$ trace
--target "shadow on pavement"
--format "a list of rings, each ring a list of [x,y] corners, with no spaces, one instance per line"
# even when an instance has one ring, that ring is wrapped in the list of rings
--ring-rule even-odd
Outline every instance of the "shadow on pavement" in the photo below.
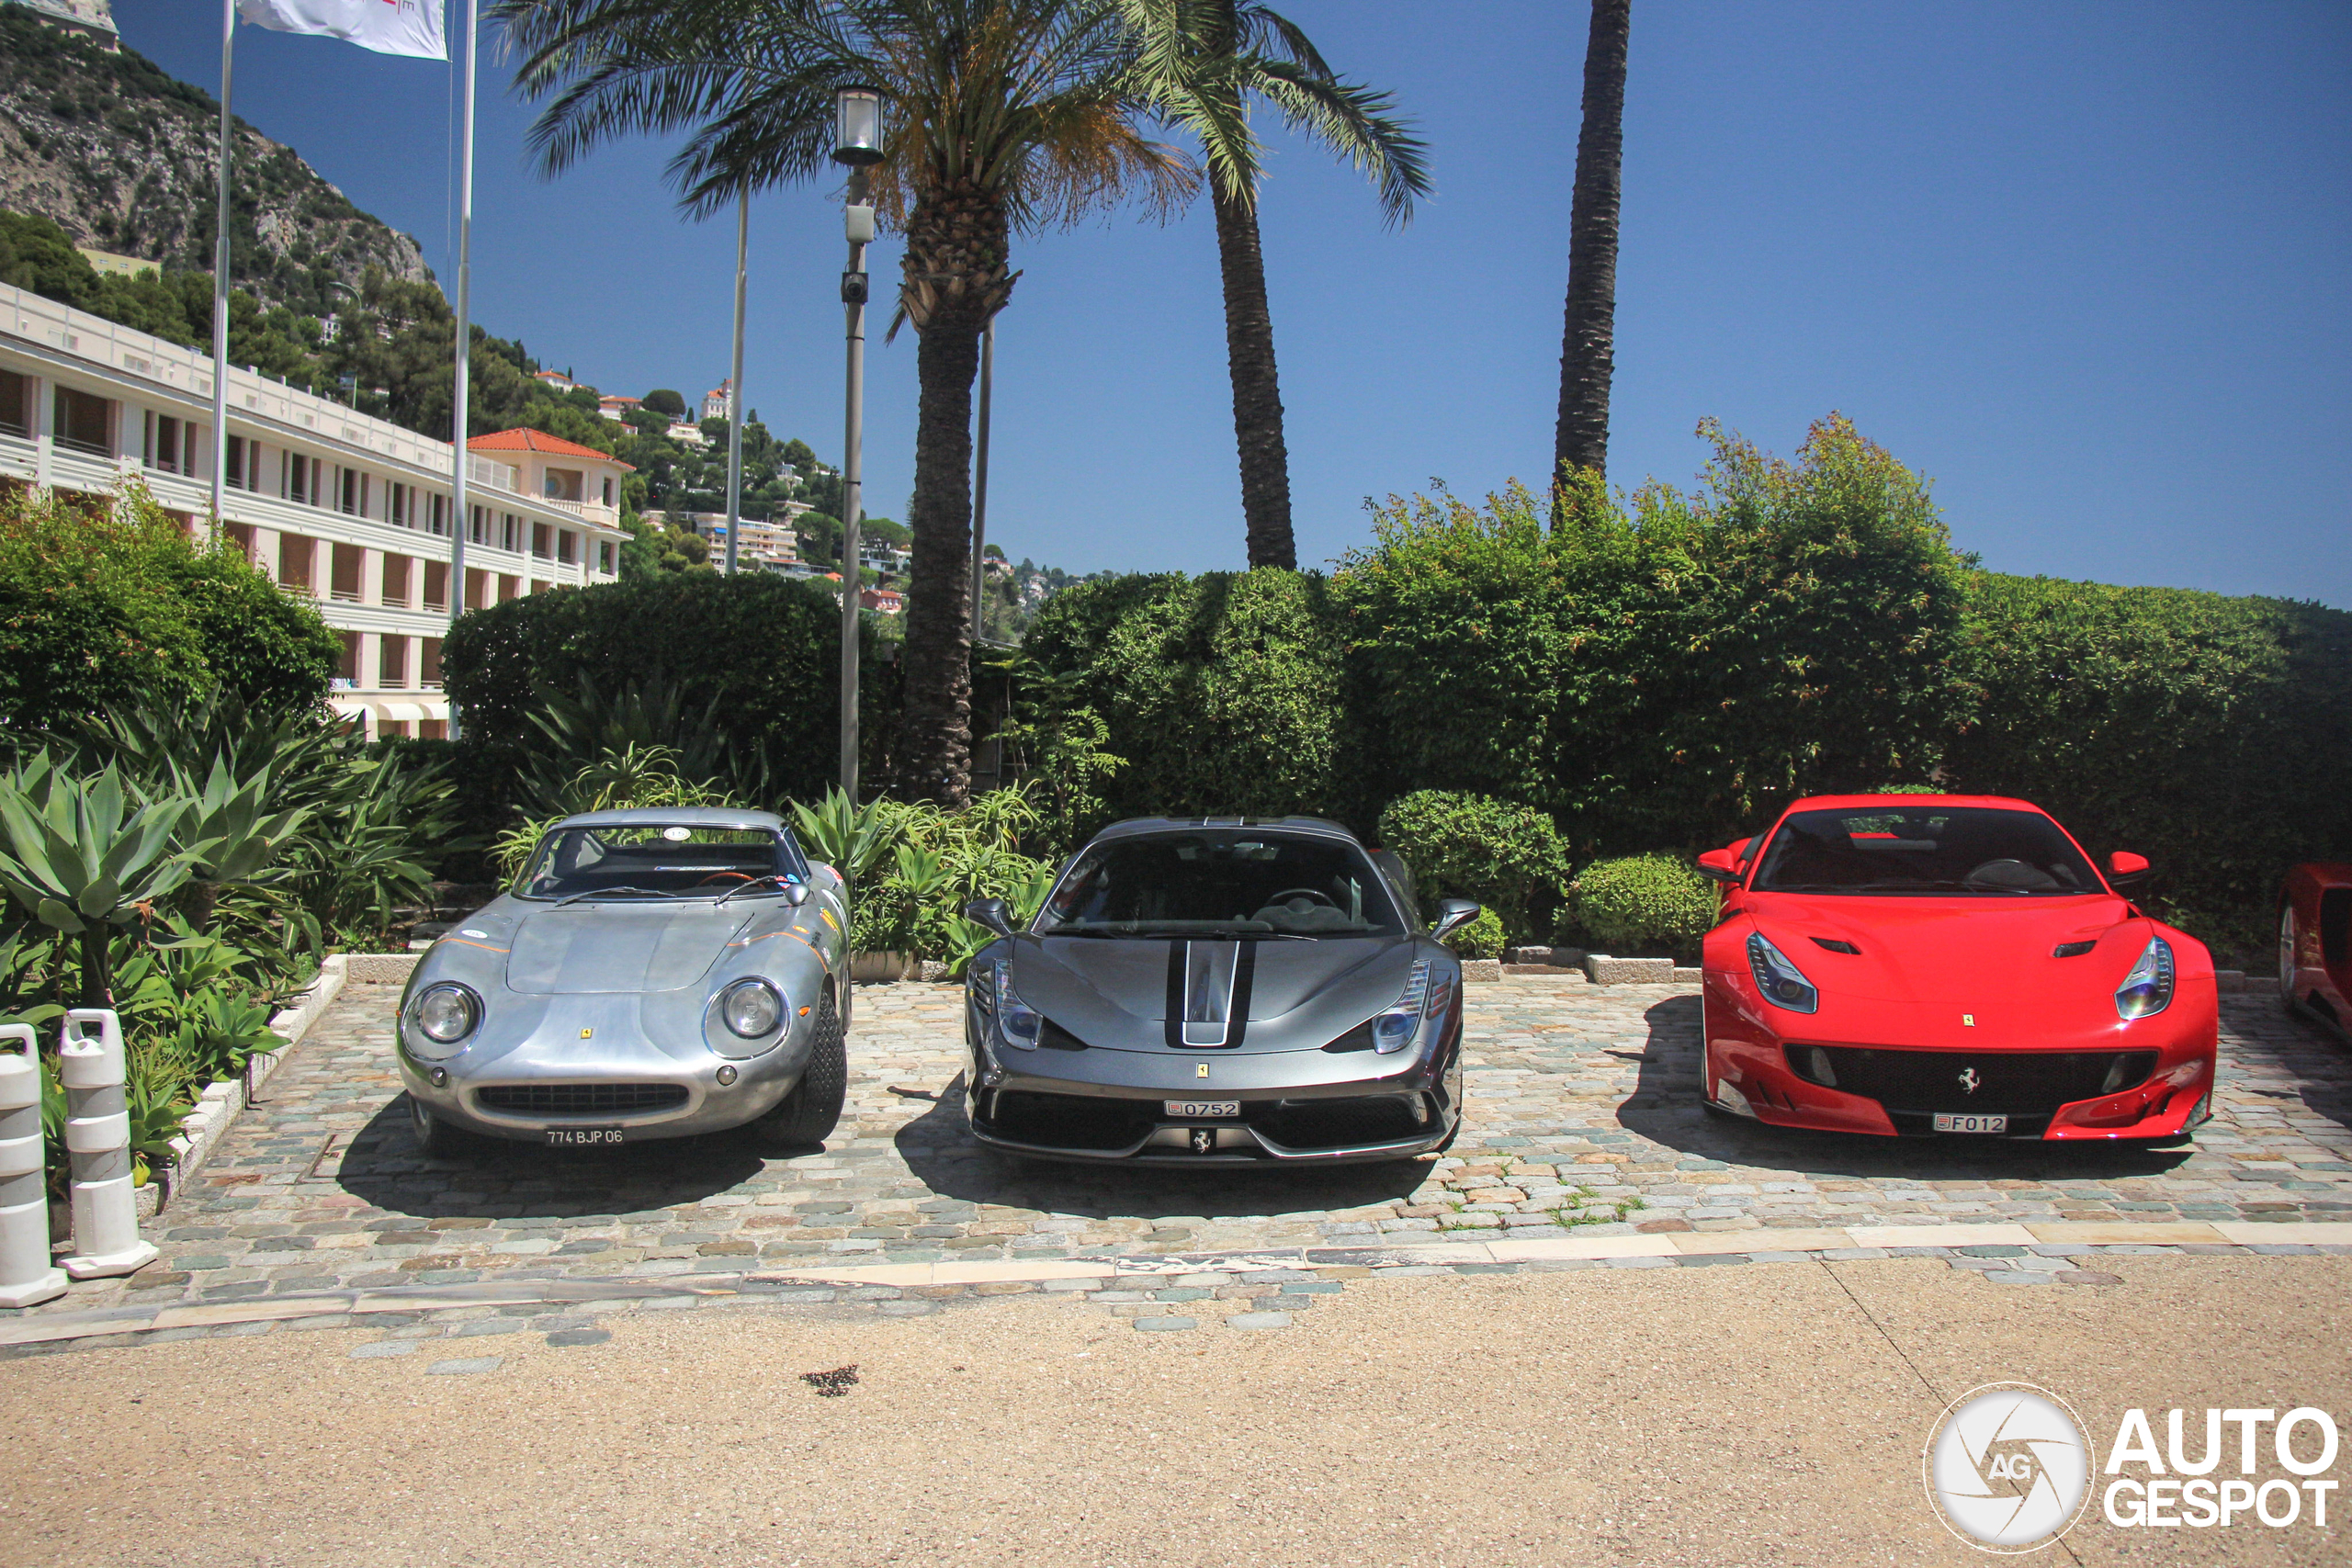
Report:
[[[1712,1114],[1700,1104],[1698,1046],[1701,1031],[1701,998],[1693,995],[1670,998],[1647,1010],[1648,1038],[1643,1050],[1635,1092],[1621,1103],[1618,1121],[1623,1127],[1687,1156],[1815,1176],[1923,1180],[2007,1179],[2035,1181],[2097,1180],[2162,1174],[2178,1167],[2193,1154],[2192,1145],[2163,1146],[1887,1137],[1809,1132]]]
[[[474,1137],[452,1158],[428,1159],[415,1147],[402,1096],[394,1095],[344,1147],[336,1180],[345,1191],[390,1213],[422,1216],[564,1217],[639,1212],[688,1203],[728,1190],[762,1173],[763,1159],[730,1134],[657,1141],[602,1149],[553,1148],[520,1142]]]
[[[1092,1218],[1251,1218],[1391,1202],[1411,1192],[1429,1176],[1430,1159],[1306,1169],[1273,1166],[1210,1168],[1193,1172],[1180,1168],[1072,1164],[1021,1158],[980,1145],[969,1132],[964,1107],[964,1078],[960,1073],[928,1111],[899,1130],[896,1147],[910,1172],[935,1194],[977,1202]]]

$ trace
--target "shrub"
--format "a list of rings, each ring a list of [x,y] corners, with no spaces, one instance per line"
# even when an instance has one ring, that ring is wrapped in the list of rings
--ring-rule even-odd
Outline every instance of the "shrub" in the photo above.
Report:
[[[1326,581],[1315,574],[1261,570],[1244,573],[1140,576],[1080,584],[1048,600],[1023,642],[1023,662],[1035,685],[1078,689],[1108,731],[1091,745],[1127,762],[1095,785],[1110,816],[1331,813],[1340,796],[1335,773],[1343,709],[1340,671],[1343,651]]]
[[[1479,795],[1425,789],[1392,802],[1379,818],[1380,841],[1407,861],[1425,898],[1454,897],[1475,899],[1493,914],[1500,926],[1496,942],[1548,935],[1564,896],[1569,869],[1566,848],[1551,819],[1534,808]]]
[[[530,717],[551,692],[576,702],[583,689],[597,697],[592,719],[629,705],[629,694],[674,682],[679,700],[669,706],[698,722],[707,710],[729,765],[764,755],[755,805],[772,808],[784,797],[816,798],[837,777],[841,610],[838,599],[817,586],[762,573],[673,575],[532,594],[464,615],[452,629],[444,650],[445,682],[469,744],[485,752],[480,765],[494,775],[520,768],[526,754],[547,741]],[[865,771],[876,783],[887,778],[888,747],[896,728],[899,670],[874,660],[871,626],[862,640],[860,695]],[[625,738],[686,750],[680,735],[647,733]]]
[[[153,698],[188,699],[220,688],[274,709],[321,704],[342,647],[313,604],[283,592],[226,543],[200,546],[135,482],[108,499],[18,489],[0,495],[0,728],[52,728]]]
[[[1500,957],[1506,945],[1503,924],[1492,908],[1482,908],[1479,916],[1446,938],[1445,944],[1460,957],[1466,959],[1491,959]]]
[[[1656,853],[1598,862],[1581,871],[1572,886],[1576,920],[1592,940],[1611,949],[1663,947],[1680,956],[1695,953],[1704,934],[1716,923],[1718,897],[1715,886],[1675,856]]]

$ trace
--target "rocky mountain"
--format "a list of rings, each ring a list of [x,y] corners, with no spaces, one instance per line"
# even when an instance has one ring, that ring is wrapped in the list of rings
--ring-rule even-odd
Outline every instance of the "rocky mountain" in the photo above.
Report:
[[[79,244],[153,262],[165,271],[209,271],[215,225],[219,105],[207,92],[174,78],[129,48],[110,51],[96,34],[51,26],[26,6],[0,3],[0,208],[49,217]],[[416,241],[361,211],[289,149],[238,120],[232,197],[232,280],[267,304],[324,317],[345,288],[356,290],[369,267],[412,282],[429,278]]]

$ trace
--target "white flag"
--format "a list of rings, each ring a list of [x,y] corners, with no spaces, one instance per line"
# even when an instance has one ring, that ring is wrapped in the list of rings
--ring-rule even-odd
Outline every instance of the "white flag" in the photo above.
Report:
[[[443,24],[442,0],[238,0],[238,12],[250,23],[276,30],[335,38],[380,53],[441,60],[448,59]]]

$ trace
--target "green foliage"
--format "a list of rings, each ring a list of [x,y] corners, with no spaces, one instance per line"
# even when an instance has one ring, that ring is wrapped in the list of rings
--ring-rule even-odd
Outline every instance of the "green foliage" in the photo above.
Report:
[[[2237,960],[2267,968],[2279,875],[2289,863],[2352,855],[2352,615],[2305,603],[2155,588],[2130,588],[1984,573],[1974,579],[1971,599],[1972,674],[1983,693],[1974,723],[1951,743],[1947,770],[1951,788],[2026,797],[2053,812],[2098,858],[2120,848],[2148,854],[2158,871],[2150,901]]]
[[[641,400],[641,406],[650,412],[666,416],[673,421],[684,418],[686,408],[685,400],[680,392],[673,389],[658,388],[648,391]]]
[[[1136,576],[1080,584],[1049,601],[1022,645],[1032,687],[1050,699],[1040,721],[1062,728],[1088,755],[1126,759],[1113,775],[1101,764],[1087,768],[1080,792],[1100,782],[1103,807],[1110,815],[1259,815],[1329,810],[1341,789],[1336,775],[1343,716],[1342,648],[1327,583],[1319,576],[1268,569],[1244,573]],[[1076,727],[1075,709],[1050,700],[1055,691],[1081,693],[1108,732]]]
[[[1668,854],[1647,854],[1599,862],[1586,867],[1571,884],[1576,921],[1594,942],[1612,950],[1667,949],[1678,956],[1696,954],[1702,938],[1716,922],[1718,890],[1684,861]]]
[[[1478,916],[1445,938],[1445,944],[1460,957],[1467,959],[1499,959],[1508,942],[1503,922],[1492,908],[1483,908]]]
[[[1040,825],[1041,816],[1025,790],[1013,788],[982,794],[962,810],[947,811],[927,803],[876,802],[869,809],[875,835],[869,863],[880,865],[888,850],[887,870],[866,878],[854,896],[852,940],[855,950],[908,952],[922,958],[946,961],[958,967],[992,936],[973,937],[982,930],[961,917],[964,907],[976,898],[1001,897],[1033,913],[1051,884],[1052,866],[1020,852],[1022,837]]]
[[[15,491],[0,496],[0,728],[22,734],[157,697],[186,698],[221,686],[245,699],[281,705],[321,703],[342,647],[312,604],[280,592],[228,544],[200,547],[134,482],[103,503],[57,491]]]
[[[523,819],[498,838],[492,852],[503,876],[510,882],[520,877],[541,840],[558,820],[576,813],[640,807],[723,807],[737,804],[723,792],[680,777],[678,752],[667,746],[640,744],[632,739],[582,766],[560,790],[545,797],[541,816]]]
[[[1380,817],[1379,840],[1407,862],[1424,897],[1464,897],[1479,902],[1498,921],[1498,949],[1508,937],[1526,941],[1548,935],[1565,896],[1569,869],[1567,848],[1551,819],[1539,810],[1480,795],[1424,789],[1392,801]]]
[[[818,798],[837,772],[840,615],[839,602],[810,584],[749,572],[733,578],[666,576],[526,596],[463,616],[444,649],[444,682],[461,712],[472,753],[466,766],[498,800],[493,815],[503,821],[528,771],[528,753],[557,737],[534,714],[562,722],[557,694],[601,694],[569,700],[597,704],[594,724],[621,723],[627,728],[567,751],[558,774],[562,780],[626,740],[673,747],[683,778],[726,786],[747,804],[772,809],[784,798]],[[861,663],[861,701],[872,776],[885,777],[899,686],[899,668],[872,660],[870,641]]]

